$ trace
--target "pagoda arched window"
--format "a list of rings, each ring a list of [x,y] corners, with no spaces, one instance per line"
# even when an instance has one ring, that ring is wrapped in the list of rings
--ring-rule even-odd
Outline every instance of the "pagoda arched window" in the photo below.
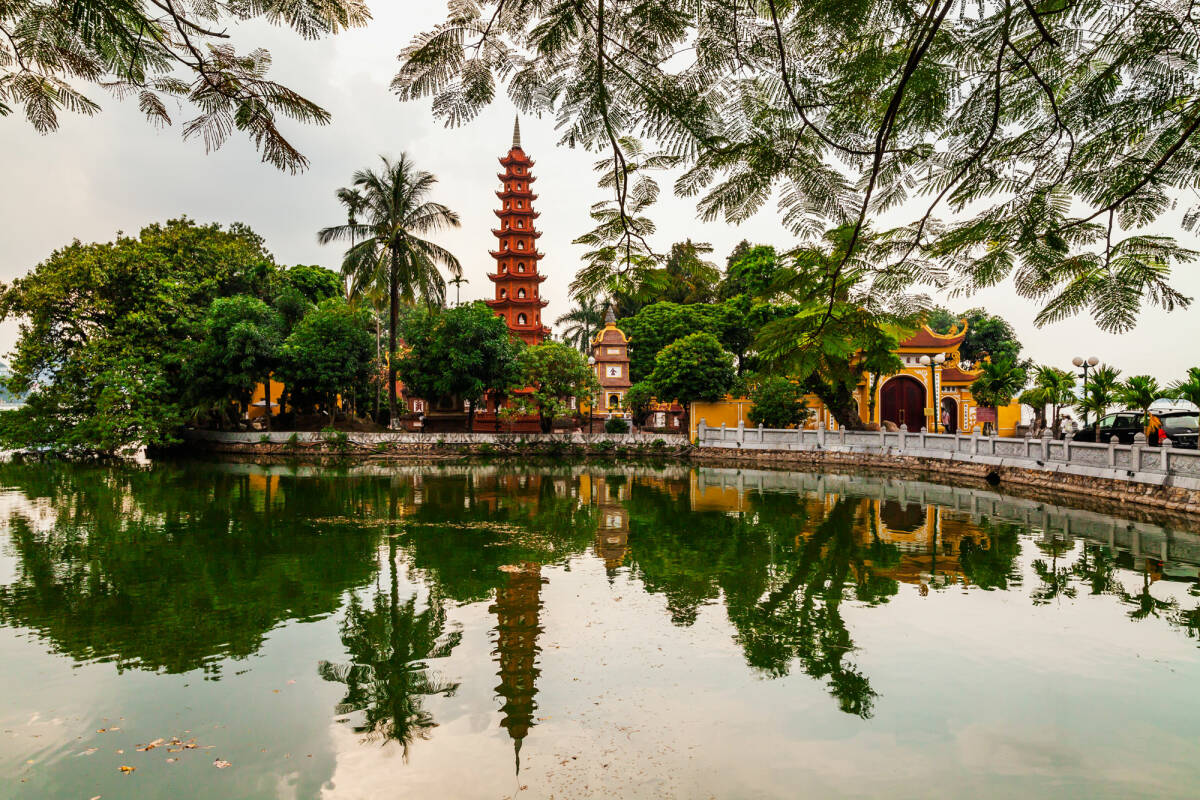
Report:
[[[523,287],[518,289],[517,297],[522,299],[526,297],[526,291]]]
[[[517,227],[523,229],[524,225],[523,220],[517,220]]]
[[[519,209],[523,209],[523,201],[518,199],[517,204],[517,208]]]
[[[524,273],[525,271],[525,266],[524,262],[519,262],[517,266],[518,267],[517,271],[520,273]]]
[[[526,315],[522,313],[518,315],[517,321],[518,325],[527,325],[527,319]]]
[[[517,249],[520,250],[524,250],[524,242],[522,241],[518,241],[517,245]]]
[[[505,299],[507,296],[507,290],[503,288],[501,288],[499,293],[501,299]]]

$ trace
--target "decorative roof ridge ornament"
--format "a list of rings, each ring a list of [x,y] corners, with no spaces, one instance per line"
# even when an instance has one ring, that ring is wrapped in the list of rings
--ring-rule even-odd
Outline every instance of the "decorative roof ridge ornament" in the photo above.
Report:
[[[513,140],[512,145],[512,149],[519,149],[523,150],[521,142],[521,139],[519,123],[519,114],[514,116]]]
[[[611,303],[606,308],[605,323],[606,328],[610,326],[615,327],[616,320]]]

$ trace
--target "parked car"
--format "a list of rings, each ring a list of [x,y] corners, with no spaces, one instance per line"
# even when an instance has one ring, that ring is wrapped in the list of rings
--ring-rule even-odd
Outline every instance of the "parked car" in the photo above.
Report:
[[[1180,410],[1176,411],[1160,411],[1152,414],[1150,425],[1145,424],[1140,412],[1119,412],[1107,415],[1101,419],[1099,426],[1099,441],[1107,444],[1114,435],[1120,444],[1132,444],[1137,433],[1147,434],[1147,444],[1157,447],[1163,437],[1169,438],[1174,447],[1197,449],[1200,436],[1200,416],[1194,411]],[[1096,441],[1094,426],[1078,431],[1074,441],[1091,442]],[[1156,418],[1160,425],[1152,424]]]

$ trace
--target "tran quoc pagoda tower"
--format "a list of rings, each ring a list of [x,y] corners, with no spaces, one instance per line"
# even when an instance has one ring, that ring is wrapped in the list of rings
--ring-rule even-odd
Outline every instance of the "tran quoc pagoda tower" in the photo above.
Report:
[[[498,240],[498,247],[490,253],[496,261],[496,272],[488,274],[495,287],[495,298],[486,302],[497,315],[504,318],[510,331],[528,345],[538,345],[552,333],[541,321],[541,311],[548,303],[540,298],[539,287],[546,276],[539,274],[538,265],[544,254],[537,252],[536,241],[542,234],[535,229],[534,223],[539,214],[533,210],[533,202],[538,196],[530,190],[535,178],[531,173],[533,163],[522,149],[518,117],[514,124],[512,148],[499,160],[505,171],[498,175],[503,185],[497,194],[502,206],[495,212],[499,220],[499,228],[492,231]]]

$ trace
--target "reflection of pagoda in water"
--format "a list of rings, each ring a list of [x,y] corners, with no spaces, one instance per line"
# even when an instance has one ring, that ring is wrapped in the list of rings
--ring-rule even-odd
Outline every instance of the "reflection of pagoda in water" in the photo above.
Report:
[[[497,615],[497,640],[494,654],[498,656],[500,684],[494,689],[503,700],[501,726],[507,729],[513,740],[516,770],[520,770],[520,749],[524,739],[533,725],[536,706],[536,680],[540,672],[537,666],[539,650],[537,639],[542,630],[539,618],[541,606],[540,591],[542,583],[541,566],[533,562],[505,567],[507,581],[496,590],[496,602],[488,609]]]
[[[990,538],[977,527],[953,516],[944,514],[939,506],[893,500],[868,500],[870,515],[869,535],[881,542],[895,546],[899,552],[899,563],[889,567],[875,569],[878,574],[905,583],[924,586],[949,584],[967,580],[962,568],[960,558],[964,545],[984,550],[990,547]]]
[[[595,506],[600,514],[594,547],[595,554],[604,561],[606,569],[610,574],[623,564],[628,553],[629,531],[628,511],[623,503],[629,499],[629,486],[622,476],[616,481],[605,475],[590,475],[586,473],[580,476],[580,496],[584,502]]]

